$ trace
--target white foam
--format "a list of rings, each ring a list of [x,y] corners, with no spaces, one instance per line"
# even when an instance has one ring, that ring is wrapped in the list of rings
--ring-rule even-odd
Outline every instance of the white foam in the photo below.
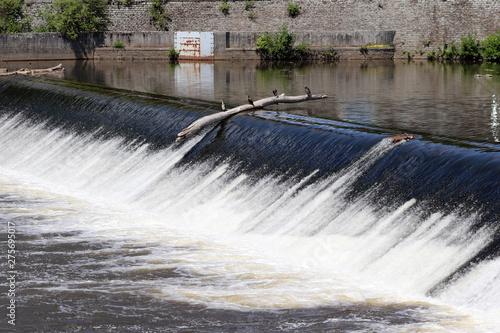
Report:
[[[494,300],[498,292],[489,293],[500,273],[497,261],[483,263],[451,286],[438,301],[425,297],[427,291],[470,259],[491,237],[487,229],[470,232],[475,216],[420,212],[420,202],[412,198],[398,207],[380,209],[373,205],[370,191],[353,202],[345,196],[351,185],[395,146],[386,139],[363,154],[344,170],[311,184],[313,173],[302,179],[288,179],[271,176],[252,182],[249,175],[232,173],[230,164],[213,165],[206,163],[176,169],[176,164],[202,137],[189,141],[180,147],[174,145],[159,151],[152,151],[145,145],[130,145],[119,139],[100,140],[91,134],[83,136],[30,124],[18,116],[0,119],[1,185],[4,191],[17,194],[22,198],[35,197],[54,202],[50,211],[45,205],[31,207],[35,211],[7,210],[5,214],[40,215],[53,217],[49,222],[42,220],[26,227],[35,230],[77,230],[82,233],[74,237],[112,241],[121,252],[130,243],[151,245],[151,253],[141,257],[142,264],[135,262],[129,269],[174,268],[192,275],[190,279],[178,279],[165,284],[160,281],[151,282],[145,290],[163,297],[216,307],[240,309],[325,306],[343,304],[384,304],[389,307],[395,304],[415,305],[425,301],[430,310],[423,309],[421,315],[428,315],[441,325],[451,317],[459,317],[462,324],[467,321],[452,309],[443,310],[441,302],[459,307],[463,312],[470,308],[497,315],[498,307]]]

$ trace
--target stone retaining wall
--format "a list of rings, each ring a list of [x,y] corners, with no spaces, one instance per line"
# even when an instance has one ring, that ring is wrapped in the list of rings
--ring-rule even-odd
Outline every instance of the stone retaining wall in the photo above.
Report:
[[[479,39],[484,39],[488,34],[500,30],[500,1],[496,0],[312,0],[295,0],[300,6],[300,14],[294,18],[290,17],[287,12],[288,0],[254,0],[251,8],[245,9],[246,0],[228,1],[229,13],[224,15],[220,10],[221,1],[169,0],[164,5],[171,19],[168,25],[169,31],[252,31],[256,32],[269,31],[276,31],[283,23],[287,23],[290,31],[297,33],[308,31],[315,32],[305,40],[315,42],[322,37],[317,32],[348,31],[395,31],[394,40],[398,56],[404,56],[408,52],[416,53],[421,49],[424,57],[426,52],[439,47],[444,43],[459,42],[461,37],[476,32]],[[118,0],[114,0],[108,9],[112,23],[109,27],[110,31],[141,31],[150,32],[159,30],[152,24],[149,10],[152,0],[132,0],[131,6],[125,6]],[[25,0],[30,4],[27,8],[29,14],[34,14],[53,0]],[[424,40],[429,40],[430,46],[424,46]],[[255,19],[249,18],[249,13],[254,13]]]

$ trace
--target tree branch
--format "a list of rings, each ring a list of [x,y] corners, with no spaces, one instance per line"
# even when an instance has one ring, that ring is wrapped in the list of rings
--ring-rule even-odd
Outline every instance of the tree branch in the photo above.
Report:
[[[269,105],[281,103],[297,103],[312,100],[327,98],[327,95],[316,95],[310,94],[295,96],[286,96],[282,94],[280,95],[266,98],[255,101],[253,104],[245,104],[229,110],[209,115],[201,118],[195,121],[177,135],[176,142],[181,142],[198,134],[202,129],[211,124],[220,122],[238,113],[254,109],[261,109]]]

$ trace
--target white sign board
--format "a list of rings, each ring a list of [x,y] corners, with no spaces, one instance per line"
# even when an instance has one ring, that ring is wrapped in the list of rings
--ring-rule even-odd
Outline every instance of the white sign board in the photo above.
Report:
[[[214,32],[175,32],[174,41],[174,46],[176,50],[180,53],[180,58],[199,58],[212,59],[214,56]]]

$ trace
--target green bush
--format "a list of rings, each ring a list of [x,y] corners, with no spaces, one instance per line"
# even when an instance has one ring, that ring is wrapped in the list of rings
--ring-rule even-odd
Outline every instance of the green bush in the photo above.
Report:
[[[23,4],[23,0],[0,0],[0,33],[9,33],[26,32],[30,30],[30,18],[24,18],[22,12]]]
[[[162,0],[154,0],[151,5],[150,10],[151,19],[154,25],[158,28],[162,30],[168,30],[168,23],[171,19],[167,12],[166,12],[162,2]]]
[[[106,0],[55,0],[50,6],[46,6],[45,11],[39,14],[46,20],[46,25],[37,28],[38,31],[59,32],[72,39],[76,39],[78,35],[83,33],[103,31],[106,30],[109,20],[107,15]]]
[[[279,31],[273,34],[266,33],[258,38],[256,50],[265,58],[276,59],[291,59],[296,58],[296,54],[294,46],[296,36],[287,31],[288,26],[285,22]]]
[[[251,12],[248,12],[248,17],[250,20],[254,20],[256,19],[256,15],[253,11],[249,11]]]
[[[180,52],[176,51],[174,47],[172,46],[169,50],[168,54],[171,61],[176,61],[178,58],[180,54]]]
[[[481,50],[479,41],[477,39],[477,35],[469,33],[466,37],[461,37],[461,43],[459,53],[460,59],[465,60],[475,60],[481,58]]]
[[[436,51],[434,50],[430,51],[432,52],[427,53],[427,59],[433,61],[431,60],[435,60],[437,56],[436,55]]]
[[[460,53],[457,47],[453,41],[449,46],[448,48],[444,48],[443,53],[443,59],[446,60],[453,60],[459,57]]]
[[[302,41],[296,48],[294,45],[296,40],[296,36],[288,31],[288,26],[285,22],[281,27],[279,31],[273,34],[266,33],[258,38],[256,50],[264,59],[270,59],[277,60],[302,59],[307,58],[313,55],[313,53],[310,49],[310,45]]]
[[[296,56],[299,58],[307,58],[312,53],[310,49],[310,44],[303,42],[302,42],[295,48]]]
[[[124,48],[124,44],[120,41],[118,40],[113,44],[113,48]]]
[[[327,61],[334,61],[338,60],[339,56],[336,50],[334,50],[334,46],[332,45],[327,49],[322,52],[323,59]]]
[[[300,13],[300,5],[295,3],[293,3],[289,1],[288,4],[287,11],[289,16],[291,17],[295,17],[299,15]]]
[[[489,61],[496,62],[500,61],[500,31],[496,32],[498,33],[493,33],[487,36],[487,37],[481,44],[482,48],[480,52],[482,57],[487,60]]]

